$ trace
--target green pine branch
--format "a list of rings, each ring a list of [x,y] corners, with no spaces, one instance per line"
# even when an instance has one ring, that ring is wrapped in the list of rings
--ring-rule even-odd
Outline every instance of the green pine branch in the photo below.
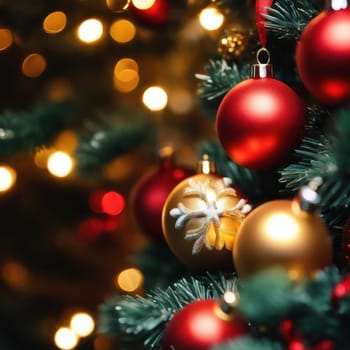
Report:
[[[73,121],[72,108],[69,104],[40,103],[31,111],[21,111],[5,110],[0,117],[0,157],[4,158],[19,152],[32,152],[37,148],[50,145],[59,132],[66,128]]]
[[[119,296],[103,304],[100,309],[100,332],[118,336],[125,341],[142,341],[146,349],[155,349],[159,348],[163,332],[167,323],[174,313],[193,301],[207,299],[218,299],[228,290],[235,290],[236,280],[234,275],[225,276],[222,272],[215,275],[208,274],[204,276],[183,278],[179,280],[165,290],[159,288],[149,292],[145,297]]]
[[[290,39],[297,40],[307,25],[320,11],[319,6],[315,0],[298,0],[288,1],[276,0],[268,10],[268,14],[264,15],[267,21],[265,27],[269,30],[275,33],[277,38],[282,39]]]
[[[199,97],[205,100],[210,101],[221,97],[227,93],[231,88],[243,80],[249,78],[250,65],[243,65],[242,67],[238,67],[234,62],[231,66],[223,59],[219,60],[210,60],[208,65],[205,67],[207,74],[195,74],[195,77],[200,81],[200,85],[198,91]]]
[[[111,161],[132,151],[146,144],[153,144],[154,136],[154,128],[151,123],[149,116],[129,108],[123,108],[113,113],[101,115],[96,122],[89,122],[86,126],[85,130],[80,134],[78,147],[76,151],[75,156],[77,163],[78,174],[85,175],[99,170]]]
[[[321,196],[320,211],[326,213],[335,211],[338,217],[346,217],[348,213],[348,209],[350,205],[350,185],[349,181],[350,173],[350,146],[349,142],[350,136],[350,107],[346,107],[334,113],[333,123],[334,125],[333,130],[326,135],[322,135],[318,138],[309,137],[305,137],[296,152],[297,162],[289,165],[284,169],[280,171],[280,182],[285,184],[286,189],[295,191],[303,185],[309,182],[315,177],[320,176],[323,182],[319,189],[319,193]],[[343,211],[344,215],[338,212]]]

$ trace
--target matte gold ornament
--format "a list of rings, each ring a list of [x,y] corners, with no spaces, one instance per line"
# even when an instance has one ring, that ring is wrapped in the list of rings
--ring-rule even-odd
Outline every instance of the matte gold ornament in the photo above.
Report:
[[[232,249],[235,236],[244,218],[251,208],[245,199],[240,198],[236,190],[232,185],[232,179],[225,177],[221,177],[215,173],[215,166],[206,156],[200,164],[200,169],[198,174],[187,178],[178,184],[168,196],[162,211],[162,228],[167,243],[176,257],[185,264],[196,269],[207,269],[232,267]]]
[[[329,234],[325,225],[316,211],[320,196],[310,187],[306,186],[301,188],[298,195],[292,200],[276,200],[268,202],[254,209],[245,220],[238,233],[234,244],[233,259],[235,268],[240,278],[248,277],[264,269],[278,266],[286,269],[291,279],[300,280],[312,276],[321,269],[332,264],[332,246]]]

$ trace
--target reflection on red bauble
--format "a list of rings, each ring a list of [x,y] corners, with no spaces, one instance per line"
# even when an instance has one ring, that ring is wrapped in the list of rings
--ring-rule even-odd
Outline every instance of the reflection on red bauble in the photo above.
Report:
[[[237,315],[233,320],[221,318],[217,311],[217,301],[213,300],[200,300],[188,304],[174,315],[167,325],[163,337],[161,350],[210,350],[215,344],[219,344],[234,338],[248,334],[249,330],[247,325],[242,318]]]
[[[216,123],[217,133],[221,144],[228,155],[233,161],[242,166],[255,170],[266,170],[280,165],[297,145],[302,137],[304,123],[306,118],[306,109],[296,93],[284,83],[271,77],[264,78],[251,78],[240,83],[234,87],[225,95],[218,108]]]
[[[299,74],[305,86],[312,95],[321,102],[328,105],[334,105],[350,100],[350,8],[344,9],[323,11],[308,24],[303,32],[297,45],[296,54],[296,61]]]
[[[152,170],[141,178],[134,188],[131,198],[132,209],[137,223],[142,231],[150,238],[156,240],[164,240],[161,221],[163,206],[168,196],[176,185],[189,176],[193,175],[194,171],[177,166],[174,166],[173,155],[166,150],[161,157],[159,166]]]
[[[152,6],[146,9],[140,9],[135,6],[131,0],[128,8],[133,17],[141,23],[147,26],[154,27],[160,26],[165,24],[169,20],[171,9],[169,2],[169,0],[155,0]]]

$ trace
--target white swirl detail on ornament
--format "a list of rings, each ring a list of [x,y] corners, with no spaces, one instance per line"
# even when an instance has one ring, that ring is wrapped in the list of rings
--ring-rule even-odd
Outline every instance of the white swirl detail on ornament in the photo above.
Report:
[[[183,197],[192,197],[196,198],[204,204],[203,208],[196,210],[186,207],[183,203],[179,202],[176,208],[171,209],[169,213],[171,217],[176,218],[175,229],[183,229],[188,222],[192,223],[197,222],[196,228],[187,230],[184,238],[187,240],[195,240],[192,250],[193,255],[198,254],[204,246],[209,250],[213,250],[213,246],[208,237],[208,231],[211,224],[213,225],[215,236],[215,241],[214,246],[217,250],[221,250],[227,245],[224,238],[219,231],[221,217],[234,217],[242,223],[245,216],[252,208],[245,199],[240,199],[235,206],[228,208],[224,208],[220,205],[220,201],[228,196],[237,197],[235,189],[231,187],[232,181],[229,177],[225,177],[212,183],[208,180],[203,182],[192,179],[188,179],[189,186],[184,189]]]

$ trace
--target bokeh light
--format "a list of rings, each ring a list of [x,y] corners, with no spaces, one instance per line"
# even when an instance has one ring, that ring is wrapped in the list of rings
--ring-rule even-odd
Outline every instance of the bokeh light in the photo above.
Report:
[[[92,333],[95,327],[95,322],[91,315],[85,312],[81,312],[74,314],[71,319],[70,324],[71,329],[80,337],[86,337]]]
[[[95,18],[91,18],[84,21],[79,25],[77,35],[78,33],[78,37],[82,42],[87,43],[93,43],[97,41],[102,38],[103,32],[103,26],[101,21]]]
[[[77,346],[78,342],[78,337],[73,330],[67,327],[60,327],[56,332],[54,336],[54,341],[56,345],[59,349],[65,350],[69,350],[74,348]]]
[[[6,50],[8,48],[12,45],[13,41],[13,35],[11,31],[9,29],[5,28],[0,28],[0,51]]]
[[[45,59],[41,54],[37,53],[33,53],[29,55],[23,60],[22,67],[22,71],[24,75],[28,77],[33,78],[40,76],[45,70],[47,66],[46,60]]]
[[[34,162],[37,167],[43,169],[47,168],[48,159],[53,152],[53,149],[47,148],[42,148],[37,150],[34,156]]]
[[[131,21],[124,19],[114,21],[111,26],[109,31],[111,38],[115,41],[119,43],[127,43],[134,39],[134,38],[136,34],[136,27]]]
[[[127,10],[130,2],[130,0],[106,0],[106,4],[108,8],[114,12],[123,12]]]
[[[143,100],[144,105],[148,108],[153,111],[159,111],[164,109],[167,105],[168,99],[167,94],[163,88],[157,86],[153,86],[148,88],[144,91],[142,100]]]
[[[108,192],[107,192],[102,196],[101,205],[103,212],[109,215],[117,215],[121,214],[125,207],[125,200],[123,196],[119,193],[114,191],[110,191]]]
[[[224,21],[224,16],[217,7],[212,6],[208,6],[200,12],[199,17],[199,21],[201,26],[206,30],[211,31],[219,29],[222,25]]]
[[[46,16],[46,17],[43,22],[43,29],[46,33],[51,34],[55,34],[60,32],[63,31],[66,26],[67,22],[67,17],[65,13],[61,11],[55,11]]]
[[[50,173],[55,176],[58,177],[64,177],[68,176],[71,172],[73,168],[73,161],[71,157],[66,153],[61,151],[58,151],[51,154],[48,159],[47,167]]]
[[[142,273],[139,269],[133,268],[129,268],[120,272],[116,277],[115,281],[116,287],[126,292],[133,292],[140,288],[142,286],[144,278]]]
[[[73,88],[71,82],[63,78],[56,78],[58,79],[51,80],[46,87],[46,95],[49,100],[53,102],[61,102],[66,100],[71,96],[73,92]]]
[[[2,270],[2,276],[4,280],[7,284],[13,288],[23,288],[28,284],[29,280],[29,275],[27,269],[21,264],[15,261],[10,261],[6,263],[5,263]]]
[[[114,86],[118,91],[123,92],[129,92],[135,89],[139,83],[138,66],[137,62],[130,58],[121,58],[116,64],[114,68]]]
[[[11,189],[14,185],[16,181],[16,171],[12,168],[8,166],[0,166],[0,192],[5,192]]]
[[[133,0],[131,1],[135,8],[142,10],[146,10],[150,8],[155,4],[155,0]]]
[[[169,99],[168,104],[170,109],[176,114],[185,114],[189,112],[193,107],[194,103],[194,99],[192,95],[188,90],[178,88],[180,89],[173,89],[169,95]]]
[[[54,147],[69,154],[70,154],[74,153],[78,145],[78,138],[76,133],[72,130],[63,130],[58,136],[55,140],[54,143]]]

